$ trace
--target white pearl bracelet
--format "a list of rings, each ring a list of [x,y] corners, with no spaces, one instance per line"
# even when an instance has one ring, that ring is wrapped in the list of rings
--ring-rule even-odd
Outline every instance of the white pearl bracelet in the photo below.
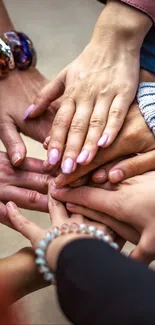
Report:
[[[62,228],[55,227],[49,232],[46,233],[45,238],[40,240],[39,247],[35,249],[36,256],[37,256],[35,261],[38,267],[40,273],[43,274],[44,280],[51,282],[53,284],[55,284],[55,275],[50,269],[47,262],[46,257],[47,250],[49,245],[53,240],[61,235],[66,234],[72,233],[87,234],[92,235],[93,237],[103,241],[103,242],[107,243],[112,247],[117,250],[119,247],[117,243],[113,242],[110,236],[105,234],[103,230],[97,229],[93,226],[88,226],[85,224],[81,224],[79,225],[75,223],[70,224],[72,225],[64,224],[60,227]]]

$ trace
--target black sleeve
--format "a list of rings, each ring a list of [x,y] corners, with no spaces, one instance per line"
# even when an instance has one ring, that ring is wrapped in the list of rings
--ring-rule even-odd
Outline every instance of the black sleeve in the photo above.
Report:
[[[118,324],[127,325],[146,325],[155,324],[155,273],[144,265],[128,258],[116,251],[106,244],[100,241],[93,239],[84,239],[74,241],[63,248],[58,259],[56,275],[57,281],[57,292],[60,305],[64,313],[73,324],[80,325],[113,325]]]

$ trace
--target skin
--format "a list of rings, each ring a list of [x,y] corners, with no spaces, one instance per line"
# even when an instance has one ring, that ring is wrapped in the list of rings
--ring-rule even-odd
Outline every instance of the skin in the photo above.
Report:
[[[34,158],[26,158],[24,162],[21,164],[20,169],[14,168],[11,164],[6,153],[0,151],[0,223],[2,223],[12,227],[7,217],[7,213],[5,203],[12,199],[22,208],[47,212],[48,210],[47,198],[48,182],[51,177],[44,172],[42,161]]]
[[[29,112],[29,117],[33,118],[39,115],[46,110],[52,101],[63,95],[60,107],[52,125],[51,134],[51,138],[48,147],[48,163],[52,166],[61,161],[61,167],[63,172],[68,174],[76,169],[77,163],[90,163],[97,152],[99,146],[109,146],[115,139],[123,124],[129,108],[135,96],[139,80],[139,55],[141,46],[145,36],[149,30],[152,24],[151,20],[146,15],[139,11],[118,1],[110,0],[98,20],[93,32],[92,38],[82,53],[57,76],[44,90],[43,94],[34,101],[33,111]],[[97,141],[103,136],[108,140],[101,144]],[[117,43],[117,52],[115,49]]]
[[[155,169],[155,150],[155,144],[154,137],[152,133],[145,122],[145,121],[139,110],[138,103],[135,101],[131,106],[127,116],[123,127],[121,131],[114,142],[110,147],[106,148],[101,148],[93,160],[89,165],[84,164],[78,167],[76,171],[69,175],[61,174],[55,179],[56,186],[61,187],[65,185],[73,182],[83,176],[99,167],[117,159],[122,160],[110,169],[108,176],[111,183],[116,183],[133,176],[139,174],[141,174],[147,171]],[[155,82],[155,76],[147,71],[141,70],[140,81],[146,81]],[[137,155],[138,152],[141,155]]]

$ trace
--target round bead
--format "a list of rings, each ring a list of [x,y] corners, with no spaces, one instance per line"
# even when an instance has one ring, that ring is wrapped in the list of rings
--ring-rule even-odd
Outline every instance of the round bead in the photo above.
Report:
[[[58,237],[60,234],[60,232],[58,228],[56,226],[55,228],[54,226],[53,231],[54,238]]]
[[[41,239],[39,243],[40,244],[40,248],[44,250],[46,249],[47,245],[45,240],[43,239]]]
[[[106,235],[108,236],[105,236],[104,235],[103,240],[105,243],[109,243],[111,240],[110,236]]]
[[[37,248],[35,251],[36,255],[38,255],[40,257],[44,257],[45,255],[44,251],[40,248]]]
[[[50,272],[50,268],[49,270],[48,266],[44,265],[41,265],[39,268],[39,272],[42,274],[49,272]]]
[[[50,272],[48,272],[44,274],[44,279],[47,281],[52,281],[54,277],[54,275]]]
[[[87,230],[87,226],[84,224],[80,224],[79,227],[79,229],[81,233],[85,233]]]
[[[75,232],[79,231],[79,227],[78,224],[74,223],[73,222],[70,226],[70,230],[71,232]]]
[[[36,264],[41,265],[45,265],[46,263],[45,259],[44,259],[40,257],[36,258],[35,262],[36,260]]]
[[[69,230],[69,225],[65,223],[61,226],[61,229],[63,234],[68,233],[70,229]]]
[[[88,226],[88,233],[93,234],[95,234],[96,230],[96,227],[94,226]]]
[[[53,240],[53,234],[49,232],[47,232],[45,236],[46,242],[49,243]]]
[[[102,238],[104,235],[104,231],[99,229],[97,231],[96,229],[95,236],[95,237],[100,238]]]
[[[119,249],[119,245],[117,243],[113,242],[111,244],[110,242],[110,246],[115,249],[118,250]]]

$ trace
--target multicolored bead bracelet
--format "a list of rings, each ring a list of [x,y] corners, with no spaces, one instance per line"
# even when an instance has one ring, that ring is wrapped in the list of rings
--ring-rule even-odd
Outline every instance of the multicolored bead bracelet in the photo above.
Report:
[[[117,243],[113,242],[111,237],[110,236],[105,234],[104,231],[93,226],[88,226],[85,224],[80,224],[72,223],[71,225],[65,224],[62,225],[61,228],[55,227],[50,231],[46,233],[45,238],[40,240],[39,245],[39,247],[35,249],[36,256],[37,256],[35,261],[38,267],[39,272],[43,275],[44,279],[45,280],[51,282],[51,284],[55,284],[56,283],[55,278],[55,274],[51,271],[47,261],[46,258],[47,250],[49,246],[49,244],[51,244],[53,240],[61,235],[63,235],[71,233],[87,234],[110,245],[113,248],[117,250],[119,247]]]
[[[37,57],[33,44],[29,37],[26,34],[12,30],[11,31],[5,32],[3,36],[3,40],[1,37],[0,40],[0,76],[3,76],[8,74],[10,69],[11,70],[16,67],[21,70],[25,70],[29,68],[30,66],[34,66],[36,65]]]

